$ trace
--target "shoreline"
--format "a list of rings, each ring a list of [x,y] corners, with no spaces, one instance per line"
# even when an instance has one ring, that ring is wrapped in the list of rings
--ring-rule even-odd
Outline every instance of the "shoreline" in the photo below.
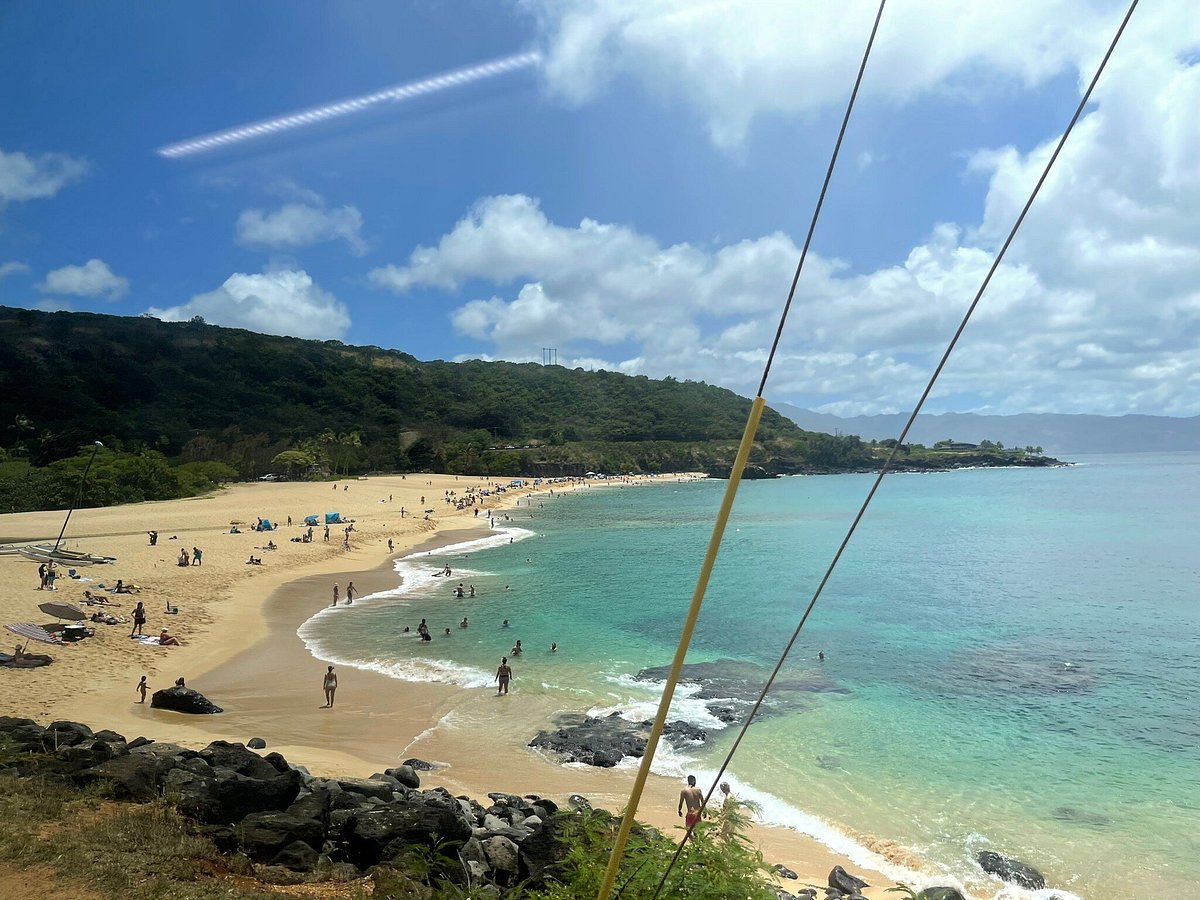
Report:
[[[301,624],[329,604],[331,581],[354,580],[360,597],[398,587],[395,559],[448,546],[489,533],[467,510],[440,512],[434,523],[407,519],[408,531],[389,554],[383,532],[364,523],[353,553],[324,553],[309,564],[286,570],[250,571],[229,581],[228,599],[202,639],[180,648],[152,648],[150,652],[173,654],[156,668],[151,685],[159,688],[174,680],[172,672],[185,673],[189,683],[227,710],[217,717],[191,717],[133,704],[132,684],[98,684],[85,693],[58,698],[44,714],[193,746],[219,739],[245,743],[252,737],[264,737],[268,747],[320,774],[364,777],[413,756],[448,765],[423,775],[423,786],[444,786],[452,792],[480,796],[487,792],[537,793],[561,800],[574,793],[584,794],[596,805],[618,810],[627,800],[633,771],[565,767],[525,747],[537,724],[561,709],[508,707],[499,712],[490,691],[445,684],[406,682],[366,669],[342,667],[336,708],[324,710],[320,684],[323,667],[296,633]],[[800,874],[800,881],[780,882],[784,887],[821,886],[833,865],[844,865],[876,885],[865,894],[876,899],[894,883],[882,872],[849,860],[814,837],[780,826],[754,825],[751,837],[771,864],[781,863]],[[679,821],[670,815],[680,789],[676,779],[653,774],[637,817],[670,833]],[[923,862],[907,849],[842,832],[846,840],[883,855],[882,863],[920,870]],[[452,722],[466,711],[466,718],[486,717],[492,726],[486,734],[462,733]],[[487,508],[503,509],[538,491],[533,488],[492,497]],[[424,487],[437,491],[454,476],[436,476]],[[396,477],[371,480],[390,485]]]

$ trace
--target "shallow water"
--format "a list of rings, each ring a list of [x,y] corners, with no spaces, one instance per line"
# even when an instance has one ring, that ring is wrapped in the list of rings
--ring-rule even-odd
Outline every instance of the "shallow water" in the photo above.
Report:
[[[1200,806],[1200,612],[1193,518],[1200,496],[1200,453],[1088,457],[1072,468],[979,470],[888,478],[783,669],[790,684],[746,738],[730,769],[740,792],[759,798],[766,818],[842,842],[827,821],[912,846],[954,877],[978,880],[973,853],[988,847],[1025,859],[1045,871],[1051,886],[1093,898],[1141,895],[1200,896],[1200,848],[1194,823]],[[315,617],[300,632],[321,657],[383,671],[398,678],[490,686],[499,659],[520,637],[527,651],[514,661],[514,691],[544,695],[550,707],[650,718],[657,703],[656,685],[633,678],[642,668],[669,664],[724,482],[597,489],[534,499],[485,541],[397,563],[403,587]],[[688,661],[738,660],[719,687],[735,695],[722,702],[685,687],[672,713],[710,730],[704,747],[663,751],[656,770],[714,772],[733,735],[709,706],[733,707],[781,651],[870,482],[868,475],[791,478],[742,486]],[[435,639],[425,644],[400,629],[427,617]],[[477,589],[475,599],[457,601],[451,592],[460,581]],[[432,577],[448,563],[452,577]]]

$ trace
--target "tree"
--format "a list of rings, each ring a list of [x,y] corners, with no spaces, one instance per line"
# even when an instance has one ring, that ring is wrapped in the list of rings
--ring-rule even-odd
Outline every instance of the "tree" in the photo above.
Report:
[[[285,469],[288,477],[293,477],[297,471],[306,472],[315,464],[316,460],[310,452],[298,449],[290,449],[277,454],[271,461],[272,466]]]

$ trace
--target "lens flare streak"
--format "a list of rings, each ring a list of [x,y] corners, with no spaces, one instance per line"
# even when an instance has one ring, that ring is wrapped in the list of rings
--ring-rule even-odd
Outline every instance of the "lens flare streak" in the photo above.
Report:
[[[271,134],[277,133],[355,113],[386,102],[398,102],[483,80],[536,65],[541,62],[541,54],[535,51],[513,55],[394,86],[380,91],[213,133],[158,148],[156,154],[168,158],[179,158]]]

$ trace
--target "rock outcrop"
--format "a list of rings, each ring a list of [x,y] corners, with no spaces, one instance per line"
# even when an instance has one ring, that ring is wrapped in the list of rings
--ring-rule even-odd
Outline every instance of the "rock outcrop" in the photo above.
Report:
[[[184,687],[173,686],[169,688],[158,690],[153,693],[151,701],[151,707],[191,714],[214,714],[223,712],[222,708],[216,705],[203,695],[197,691]]]

